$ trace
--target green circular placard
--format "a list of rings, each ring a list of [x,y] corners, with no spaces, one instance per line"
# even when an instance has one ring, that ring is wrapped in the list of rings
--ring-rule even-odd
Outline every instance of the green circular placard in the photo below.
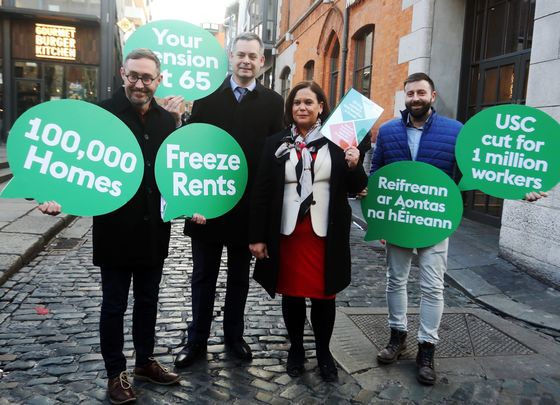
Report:
[[[463,210],[463,205],[460,191],[451,178],[442,171],[431,165],[422,162],[400,161],[383,167],[370,176],[368,184],[368,195],[362,201],[362,211],[368,225],[365,240],[384,239],[393,244],[409,248],[418,248],[434,245],[448,237],[456,230],[460,223]]]
[[[477,189],[496,197],[507,199],[521,199],[529,191],[549,191],[560,181],[560,159],[558,155],[560,148],[560,124],[547,114],[535,108],[519,105],[503,105],[486,109],[478,113],[469,120],[462,129],[456,143],[456,158],[463,176],[459,184],[461,190]]]
[[[192,216],[195,212],[209,219],[221,216],[233,208],[242,197],[247,184],[248,168],[245,156],[239,144],[225,131],[211,124],[189,124],[175,131],[167,138],[158,151],[155,168],[156,182],[166,203],[163,215],[164,222],[182,216]]]
[[[54,200],[61,204],[63,211],[68,214],[85,216],[106,214],[122,206],[136,193],[143,177],[143,157],[139,146],[133,134],[126,125],[111,113],[95,105],[82,101],[66,99],[42,103],[28,110],[18,118],[10,132],[7,144],[9,164],[14,177],[2,192],[1,197],[12,198],[33,198],[40,202],[50,200]]]
[[[221,85],[226,75],[228,66],[227,55],[215,37],[209,32],[200,27],[183,21],[173,20],[158,20],[142,26],[135,31],[125,43],[123,60],[129,52],[137,48],[149,48],[157,55],[161,63],[161,72],[163,79],[155,94],[158,98],[170,95],[181,95],[187,100],[196,100],[210,94]]]

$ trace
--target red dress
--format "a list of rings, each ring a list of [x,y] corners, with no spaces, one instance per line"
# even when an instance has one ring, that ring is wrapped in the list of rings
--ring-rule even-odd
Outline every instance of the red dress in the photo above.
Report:
[[[292,234],[280,236],[280,261],[277,288],[277,293],[291,296],[324,299],[333,299],[336,295],[325,295],[325,248],[326,238],[317,236],[313,231],[310,210],[302,220],[298,221]],[[312,154],[314,160],[317,154]]]

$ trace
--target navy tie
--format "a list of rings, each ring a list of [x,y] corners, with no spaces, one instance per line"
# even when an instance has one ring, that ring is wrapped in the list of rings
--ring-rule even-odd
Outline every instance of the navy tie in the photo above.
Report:
[[[237,94],[237,98],[236,96],[238,102],[242,102],[241,101],[246,94],[248,90],[248,89],[241,87],[237,87],[236,90]]]

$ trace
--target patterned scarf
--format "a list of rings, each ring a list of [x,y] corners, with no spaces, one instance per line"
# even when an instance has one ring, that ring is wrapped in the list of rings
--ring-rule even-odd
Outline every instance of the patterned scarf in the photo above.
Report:
[[[299,220],[308,212],[313,201],[312,187],[314,179],[314,174],[313,170],[314,162],[311,154],[317,152],[321,147],[327,143],[327,139],[320,133],[321,125],[321,121],[319,118],[316,123],[312,126],[304,138],[295,125],[291,125],[291,135],[283,139],[281,144],[275,153],[276,158],[288,157],[291,149],[294,149],[300,153],[301,157],[296,166],[296,174],[298,178],[297,192],[298,192],[300,206],[298,216]]]

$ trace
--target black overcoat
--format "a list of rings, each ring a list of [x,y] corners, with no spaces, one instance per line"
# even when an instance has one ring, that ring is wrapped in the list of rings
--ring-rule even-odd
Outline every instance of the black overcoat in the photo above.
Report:
[[[139,189],[129,202],[113,212],[93,217],[93,263],[98,266],[127,267],[148,267],[161,266],[168,253],[170,234],[170,222],[163,223],[160,213],[160,194],[155,180],[154,169],[155,160],[158,149],[164,140],[176,127],[175,121],[171,114],[161,107],[153,100],[143,122],[126,97],[124,89],[121,88],[114,93],[112,98],[103,101],[98,104],[113,114],[129,127],[134,134],[142,150],[144,161],[144,175]]]
[[[274,298],[279,270],[279,250],[282,209],[285,179],[285,159],[277,159],[274,154],[280,144],[283,137],[290,135],[290,130],[286,129],[268,139],[262,156],[256,181],[251,199],[250,236],[251,243],[263,242],[267,244],[269,259],[257,260],[253,277]],[[356,193],[365,189],[368,179],[360,163],[353,171],[348,168],[343,150],[329,140],[328,145],[331,158],[331,167],[328,222],[325,251],[325,295],[331,295],[343,290],[351,281],[351,259],[349,241],[351,218],[351,209],[348,203],[347,193]]]
[[[198,225],[186,220],[184,234],[212,243],[230,244],[248,246],[248,236],[249,198],[263,146],[267,137],[281,130],[283,113],[283,99],[279,94],[263,86],[257,82],[255,89],[245,95],[241,102],[237,101],[230,85],[229,75],[219,88],[210,95],[194,103],[192,113],[188,123],[205,123],[214,125],[228,132],[240,145],[248,162],[248,180],[247,187],[240,201],[231,211],[218,218],[208,220],[205,225]]]

